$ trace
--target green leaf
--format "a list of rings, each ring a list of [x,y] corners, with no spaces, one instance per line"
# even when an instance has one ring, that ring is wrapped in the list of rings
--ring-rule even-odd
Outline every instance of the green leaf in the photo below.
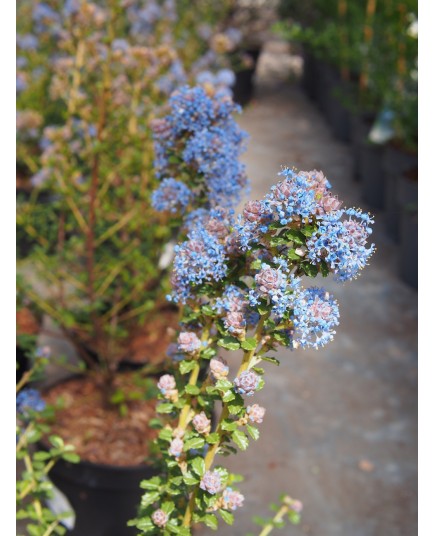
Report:
[[[53,435],[48,438],[53,446],[60,449],[63,449],[64,445],[64,441],[59,437]]]
[[[247,449],[249,442],[249,441],[246,434],[240,430],[235,430],[232,435],[232,439],[239,448],[243,451]]]
[[[268,313],[270,308],[270,307],[266,302],[261,300],[258,304],[256,308],[260,315],[264,315]]]
[[[141,481],[140,486],[140,488],[150,490],[158,490],[161,484],[161,478],[156,476],[151,478],[150,479]]]
[[[206,514],[203,519],[203,521],[205,524],[205,525],[214,530],[217,530],[218,526],[218,522],[217,517],[213,514]]]
[[[225,419],[221,424],[221,428],[226,431],[235,431],[238,427],[237,423],[233,421]]]
[[[248,338],[246,338],[243,342],[242,340],[241,346],[244,350],[248,351],[255,350],[258,343],[257,342],[256,338],[252,337]]]
[[[172,430],[171,430],[168,428],[163,428],[159,433],[158,437],[162,440],[165,441],[171,441],[172,439]]]
[[[301,518],[300,514],[292,510],[291,509],[288,513],[288,518],[291,523],[295,525],[299,524],[301,520]]]
[[[78,454],[70,452],[69,452],[62,454],[62,458],[66,461],[72,463],[78,463],[80,460],[80,458]]]
[[[218,341],[218,345],[226,349],[231,350],[236,350],[240,348],[240,345],[239,340],[232,336],[227,336]]]
[[[305,226],[304,226],[300,229],[302,234],[307,237],[310,237],[315,232],[317,228],[315,226],[307,225]]]
[[[188,394],[192,395],[196,395],[200,393],[200,389],[198,386],[194,385],[186,385],[185,390]]]
[[[221,379],[216,382],[215,387],[217,389],[224,392],[232,388],[233,386],[232,382],[228,381],[230,380],[223,379]]]
[[[162,403],[158,404],[156,409],[157,413],[170,413],[173,411],[174,407],[172,403]]]
[[[208,345],[201,353],[201,358],[206,359],[210,359],[215,356],[217,352],[216,351],[215,349],[209,346]]]
[[[154,531],[155,527],[150,517],[144,517],[139,520],[136,525],[138,529],[145,533],[149,532]]]
[[[298,245],[301,245],[305,243],[305,238],[302,232],[299,231],[294,229],[290,229],[284,232],[284,233],[288,240],[294,241],[293,242]]]
[[[262,355],[261,360],[269,362],[278,366],[280,365],[280,361],[277,359],[273,357],[269,356],[263,356]]]
[[[192,460],[191,465],[194,472],[200,477],[202,477],[205,473],[205,463],[203,458],[201,457],[197,457]]]
[[[236,396],[234,392],[230,390],[227,390],[222,397],[223,402],[229,402],[235,399]]]
[[[191,449],[198,449],[204,446],[205,442],[204,438],[200,437],[192,437],[194,438],[190,439],[184,443],[184,451],[187,451]]]
[[[185,374],[191,371],[195,367],[196,363],[196,361],[194,360],[182,360],[179,364],[179,369],[181,374]]]
[[[169,517],[171,513],[174,510],[175,506],[174,502],[170,501],[166,501],[162,503],[161,508]]]
[[[183,479],[185,483],[187,486],[191,486],[196,485],[199,481],[191,472],[187,472],[183,475]]]
[[[51,458],[51,454],[47,452],[41,451],[37,451],[39,452],[35,452],[33,456],[33,459],[39,461],[44,461],[50,458]]]
[[[291,260],[299,260],[301,257],[296,253],[294,249],[289,249],[287,253],[287,258],[289,258]]]
[[[207,305],[203,305],[201,308],[202,313],[207,316],[213,316],[215,313],[215,311],[211,306]]]
[[[326,262],[325,261],[321,261],[320,264],[320,268],[321,274],[323,277],[327,277],[329,275],[330,271],[328,266]]]
[[[163,425],[159,418],[152,418],[148,423],[149,427],[153,428],[154,429],[161,429]]]
[[[207,443],[212,444],[214,444],[218,442],[220,438],[218,433],[216,432],[212,432],[214,433],[210,433],[206,438]]]
[[[244,405],[243,401],[238,400],[242,397],[240,397],[236,396],[234,401],[229,402],[228,405],[228,409],[230,414],[233,415],[239,415],[243,409]]]
[[[246,428],[250,436],[256,441],[259,437],[259,430],[255,427],[249,424],[246,424]]]
[[[285,245],[288,243],[288,239],[283,235],[279,235],[277,236],[273,236],[270,240],[270,245],[274,247],[275,246]]]
[[[152,491],[142,496],[141,501],[141,505],[144,509],[145,508],[150,505],[157,501],[159,499],[159,495],[158,491]]]
[[[318,273],[318,267],[309,263],[307,263],[302,265],[303,270],[306,275],[313,278],[314,276],[315,278]]]
[[[222,518],[228,525],[232,525],[234,521],[234,515],[226,510],[220,509],[219,512]]]
[[[260,270],[262,266],[262,261],[259,259],[255,259],[251,264],[251,268],[254,270]]]

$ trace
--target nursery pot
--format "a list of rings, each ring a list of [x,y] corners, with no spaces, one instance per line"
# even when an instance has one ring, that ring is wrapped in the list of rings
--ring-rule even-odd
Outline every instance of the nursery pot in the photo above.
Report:
[[[354,113],[350,115],[350,133],[352,154],[353,166],[353,176],[356,181],[359,181],[361,177],[361,159],[362,147],[367,138],[373,122],[374,116],[370,114]]]
[[[380,209],[384,208],[385,190],[385,180],[382,165],[383,146],[370,143],[367,141],[361,144],[360,159],[360,172],[362,187],[362,199],[366,202],[373,208]]]
[[[386,228],[390,237],[396,241],[400,239],[400,213],[402,206],[406,203],[417,203],[417,181],[411,180],[409,175],[417,169],[417,154],[409,153],[401,150],[397,147],[392,145],[386,145],[383,156],[383,167],[385,174],[386,184],[385,213],[385,220]]]
[[[127,526],[127,522],[137,516],[138,509],[143,491],[140,487],[140,482],[159,473],[157,469],[148,463],[137,464],[137,461],[116,465],[89,461],[83,458],[79,463],[73,464],[61,459],[54,465],[48,475],[51,481],[61,493],[49,506],[55,511],[62,493],[70,504],[61,506],[59,510],[72,512],[72,525],[66,520],[65,525],[70,536],[134,536],[137,532],[136,528]],[[99,439],[92,444],[93,452],[101,453],[106,445],[111,445],[109,438],[112,429],[117,438],[112,448],[122,449],[122,457],[131,441],[137,442],[136,435],[131,435],[131,429],[125,431],[112,416],[117,413],[103,414],[86,411],[85,407],[74,407],[73,415],[85,414],[86,419],[74,425],[72,435],[85,435],[91,431],[85,424],[99,419],[99,423],[110,423],[111,428],[99,435]],[[92,400],[98,390],[96,386],[89,392],[89,384],[80,382],[87,377],[73,376],[55,383],[43,392],[46,399],[54,388],[53,399],[59,396]],[[71,412],[60,416],[63,428],[70,426]],[[121,431],[123,448],[118,443],[117,426]],[[67,382],[72,382],[68,391],[64,386]],[[53,425],[52,433],[60,435]],[[141,410],[139,405],[133,419]],[[65,443],[68,443],[68,438],[64,437]],[[90,402],[89,408],[95,404]],[[45,448],[42,443],[40,448]]]
[[[416,290],[418,286],[418,222],[417,211],[407,206],[402,211],[400,222],[400,230],[401,238],[399,252],[399,272],[403,281]]]
[[[235,72],[236,80],[235,78],[235,83],[232,89],[233,93],[233,100],[240,105],[243,106],[247,105],[251,100],[254,94],[254,76],[256,69],[257,63],[260,53],[260,49],[250,49],[242,52],[245,55],[250,57],[252,65],[248,68],[244,68]]]
[[[134,527],[128,527],[126,522],[136,517],[138,508],[143,491],[140,487],[140,482],[159,473],[151,466],[116,467],[90,463],[85,461],[73,464],[60,460],[48,474],[53,483],[69,500],[75,519],[74,527],[67,533],[72,536],[132,536],[138,533]]]
[[[337,76],[331,81],[330,90],[328,96],[326,111],[327,117],[334,135],[338,141],[349,142],[351,135],[350,115],[348,110],[343,103],[348,96],[348,85]]]
[[[312,52],[308,48],[304,47],[303,50],[303,67],[302,74],[300,82],[302,88],[306,95],[312,100],[316,100],[318,97],[319,87],[317,70],[318,72],[318,61]]]

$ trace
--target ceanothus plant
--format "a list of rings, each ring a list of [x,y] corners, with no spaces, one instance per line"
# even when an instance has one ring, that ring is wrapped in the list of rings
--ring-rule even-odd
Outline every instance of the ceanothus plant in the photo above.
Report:
[[[244,497],[233,485],[241,479],[216,462],[216,455],[227,455],[248,448],[249,436],[255,440],[259,437],[258,427],[264,419],[265,409],[254,402],[254,394],[264,386],[264,369],[259,366],[262,362],[280,363],[272,354],[280,345],[290,348],[320,348],[332,340],[339,321],[338,303],[329,292],[317,286],[304,288],[301,277],[334,274],[339,282],[354,279],[367,263],[375,248],[368,244],[373,218],[357,209],[341,209],[341,202],[331,193],[330,184],[321,171],[299,172],[285,167],[280,174],[283,178],[261,201],[249,201],[237,221],[228,211],[216,208],[189,222],[187,240],[176,247],[172,279],[173,291],[169,298],[181,306],[183,314],[177,347],[173,349],[174,373],[162,376],[158,384],[161,402],[156,409],[163,417],[155,423],[160,429],[156,445],[161,460],[161,475],[141,483],[145,490],[138,519],[131,522],[144,534],[191,534],[191,527],[200,522],[217,529],[217,513],[226,523],[233,524],[233,511],[243,505]],[[219,348],[243,353],[235,375],[230,374],[227,361],[218,354]],[[290,508],[290,519],[301,505],[296,500]],[[215,408],[221,406],[219,421],[213,424]],[[271,528],[268,524],[260,534],[268,534]],[[229,355],[233,367],[237,357]]]

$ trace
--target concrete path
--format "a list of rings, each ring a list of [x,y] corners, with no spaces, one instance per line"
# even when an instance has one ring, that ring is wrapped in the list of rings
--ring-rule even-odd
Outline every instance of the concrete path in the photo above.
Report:
[[[324,536],[412,536],[417,534],[417,294],[397,277],[395,266],[397,251],[383,231],[382,214],[377,213],[373,239],[379,248],[359,280],[342,285],[329,280],[317,282],[326,286],[340,302],[341,322],[334,342],[320,351],[280,351],[281,367],[267,366],[266,387],[252,400],[267,408],[260,439],[245,452],[233,458],[221,459],[221,463],[246,477],[241,489],[246,498],[244,507],[236,512],[236,521],[233,527],[219,529],[218,534],[236,536],[260,532],[250,519],[253,515],[267,515],[267,505],[284,492],[304,502],[302,524],[296,527],[290,526],[275,534]],[[295,83],[288,82],[288,75],[299,70],[299,59],[288,55],[286,47],[278,43],[270,43],[261,57],[256,98],[243,114],[241,124],[251,137],[245,160],[252,185],[251,199],[261,198],[277,180],[275,175],[283,164],[304,170],[319,169],[323,171],[347,206],[363,206],[357,184],[352,181],[350,147],[334,140],[322,116]],[[199,533],[209,535],[214,532],[206,529]]]

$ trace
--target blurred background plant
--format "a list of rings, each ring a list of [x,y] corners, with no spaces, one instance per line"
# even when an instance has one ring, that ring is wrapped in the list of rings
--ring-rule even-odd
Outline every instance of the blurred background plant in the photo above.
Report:
[[[187,173],[168,157],[167,164],[176,166],[161,168],[161,159],[154,162],[154,142],[160,145],[167,134],[151,132],[151,120],[183,105],[193,107],[198,104],[210,107],[209,123],[200,126],[211,142],[220,143],[231,130],[232,156],[236,159],[241,151],[244,137],[231,116],[240,110],[230,103],[233,73],[224,67],[226,49],[221,51],[207,48],[213,37],[203,32],[203,24],[215,24],[227,14],[231,2],[225,2],[213,7],[207,2],[198,2],[196,11],[188,3],[120,1],[94,3],[78,1],[24,2],[19,5],[18,60],[17,84],[18,96],[18,206],[17,215],[19,260],[37,269],[38,283],[23,277],[18,280],[18,289],[28,310],[38,319],[47,314],[74,345],[81,359],[92,369],[97,361],[110,376],[121,361],[134,358],[133,354],[163,354],[168,342],[167,326],[176,323],[176,310],[164,303],[169,287],[167,268],[171,257],[171,241],[178,233],[183,221],[183,212],[217,203],[229,208],[239,202],[245,183],[242,165],[231,163],[221,177],[233,190],[219,189],[214,178],[214,201],[210,201],[211,181],[202,190],[197,176],[199,163],[192,140]],[[219,84],[205,84],[195,92],[187,90],[169,106],[166,99],[173,90],[199,78],[205,67],[214,73]],[[151,205],[151,195],[160,179],[170,181],[161,195],[172,196],[171,211],[159,215]],[[185,206],[172,201],[180,191],[184,192]],[[200,195],[189,195],[193,188],[201,191]],[[226,141],[219,154],[230,148]],[[154,353],[149,340],[159,346]],[[137,333],[146,325],[147,333]],[[144,344],[135,344],[138,336]],[[180,128],[175,135],[183,136]]]
[[[16,484],[16,497],[17,519],[26,524],[27,534],[33,536],[48,536],[52,534],[64,535],[66,530],[61,523],[68,514],[57,514],[46,505],[53,498],[54,488],[47,476],[58,460],[62,459],[70,463],[77,463],[79,458],[71,445],[66,445],[60,437],[55,435],[50,435],[50,427],[48,423],[52,420],[54,415],[52,407],[46,405],[39,392],[28,384],[41,377],[48,362],[48,357],[44,351],[40,351],[33,354],[32,365],[25,373],[17,385],[16,407],[17,415],[17,432],[16,457],[19,464],[18,471],[20,475]],[[44,439],[45,449],[41,444]]]
[[[302,3],[291,0],[281,0],[279,9],[282,20],[274,27],[278,33],[293,42],[302,44],[309,63],[311,56],[322,60],[333,69],[338,77],[350,85],[351,95],[346,98],[346,106],[360,115],[368,113],[376,116],[385,108],[393,113],[393,137],[397,142],[414,151],[417,143],[417,2],[413,0],[366,0],[362,2],[350,2],[346,0],[311,0]],[[318,93],[323,90],[321,82],[317,77]]]

